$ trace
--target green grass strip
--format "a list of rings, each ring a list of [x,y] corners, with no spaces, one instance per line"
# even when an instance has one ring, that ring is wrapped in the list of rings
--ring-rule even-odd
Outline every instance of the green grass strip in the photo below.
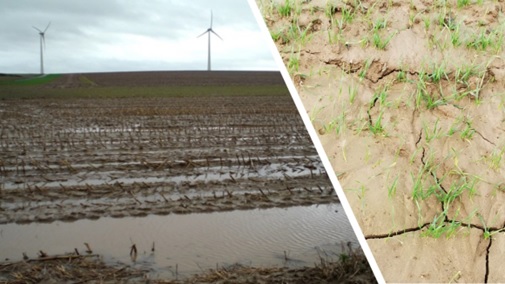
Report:
[[[48,83],[61,76],[60,74],[51,74],[49,75],[40,76],[32,77],[10,77],[10,76],[1,80],[0,81],[0,86],[31,86],[44,84]]]

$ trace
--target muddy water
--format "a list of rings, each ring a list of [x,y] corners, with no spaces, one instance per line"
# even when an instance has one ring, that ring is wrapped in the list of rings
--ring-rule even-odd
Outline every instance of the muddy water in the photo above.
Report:
[[[98,220],[80,220],[72,223],[56,222],[45,224],[36,223],[27,225],[11,224],[0,225],[0,259],[20,260],[23,251],[32,257],[41,249],[50,254],[69,252],[76,248],[84,252],[84,242],[89,243],[94,251],[102,255],[108,263],[124,263],[149,269],[154,277],[174,277],[176,265],[180,277],[200,272],[206,269],[238,263],[259,266],[282,265],[295,266],[312,265],[319,260],[318,250],[323,251],[336,259],[341,249],[340,242],[350,242],[357,248],[357,241],[340,204],[255,210],[223,212],[200,214],[158,216],[154,215],[140,218],[102,218]],[[129,253],[132,242],[136,244],[139,254],[135,262],[130,259]],[[151,248],[154,241],[156,251],[151,254]],[[289,260],[285,261],[284,250]]]

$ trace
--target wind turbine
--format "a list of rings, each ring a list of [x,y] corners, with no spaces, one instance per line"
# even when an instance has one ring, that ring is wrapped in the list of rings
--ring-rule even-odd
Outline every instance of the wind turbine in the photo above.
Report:
[[[211,16],[210,27],[203,33],[196,38],[198,38],[204,35],[204,34],[208,33],[208,71],[212,70],[211,69],[211,33],[212,33],[222,40],[223,40],[217,33],[213,31],[212,27],[213,19],[213,15],[211,10]]]
[[[32,26],[33,28],[39,32],[40,38],[40,55],[41,71],[41,75],[45,74],[44,73],[43,58],[43,49],[45,49],[45,33],[49,27],[51,23],[50,21],[47,26],[44,30],[44,31],[41,30],[36,27]]]

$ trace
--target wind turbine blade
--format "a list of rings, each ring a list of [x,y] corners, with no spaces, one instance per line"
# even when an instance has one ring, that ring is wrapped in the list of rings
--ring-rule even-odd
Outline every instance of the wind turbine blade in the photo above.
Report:
[[[51,22],[49,22],[45,30],[44,29],[44,33],[45,33],[51,24]]]
[[[212,30],[209,31],[211,32],[216,35],[216,36],[222,40],[223,40],[219,35]]]
[[[198,36],[196,37],[198,38],[209,32],[209,30],[206,31]]]
[[[33,26],[32,27],[41,33],[43,32],[39,29]]]

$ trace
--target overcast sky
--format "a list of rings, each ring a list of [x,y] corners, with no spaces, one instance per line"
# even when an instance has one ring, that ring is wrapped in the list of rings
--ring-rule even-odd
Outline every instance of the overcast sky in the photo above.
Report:
[[[211,36],[212,70],[278,70],[267,41],[269,36],[261,32],[247,0],[93,0],[79,1],[57,0],[0,0],[0,73],[40,73],[40,47],[39,34],[32,26],[44,30],[49,22],[52,22],[45,35],[46,47],[44,54],[44,73],[61,73],[160,70],[207,70],[207,35],[196,38],[210,27],[210,12],[213,12],[213,29],[224,40]]]

